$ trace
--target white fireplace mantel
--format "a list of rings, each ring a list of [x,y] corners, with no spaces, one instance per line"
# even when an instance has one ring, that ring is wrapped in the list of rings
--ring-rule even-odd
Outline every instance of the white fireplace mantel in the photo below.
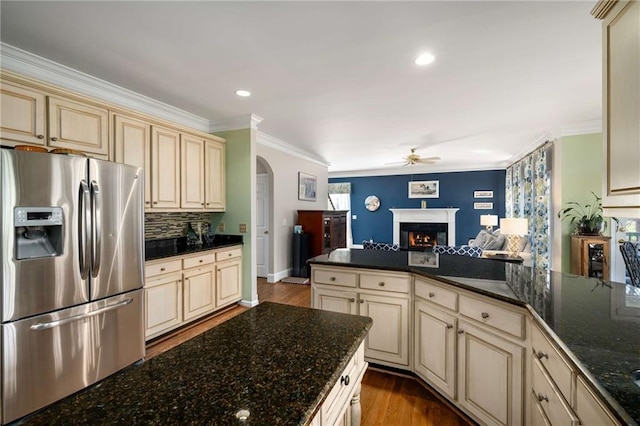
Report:
[[[448,239],[447,244],[451,246],[455,246],[456,237],[456,230],[455,215],[459,208],[430,208],[426,209],[389,209],[393,215],[393,244],[400,244],[400,223],[448,223]]]

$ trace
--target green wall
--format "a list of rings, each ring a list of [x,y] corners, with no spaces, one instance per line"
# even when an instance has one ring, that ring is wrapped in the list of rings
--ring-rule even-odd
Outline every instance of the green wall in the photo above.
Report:
[[[601,198],[603,172],[602,163],[603,159],[602,154],[602,133],[591,134],[562,137],[559,146],[561,153],[560,173],[562,177],[561,184],[561,204],[563,208],[568,201],[573,201],[581,203],[590,203],[593,199],[592,191]],[[561,248],[561,272],[570,272],[570,235],[574,227],[567,221],[562,223]]]
[[[254,279],[252,269],[253,258],[252,254],[252,236],[253,222],[252,203],[255,199],[255,190],[252,190],[252,177],[256,174],[251,172],[255,165],[255,157],[253,151],[252,130],[246,129],[219,132],[215,134],[226,139],[226,212],[212,215],[212,225],[217,226],[222,221],[225,225],[225,231],[217,233],[224,234],[243,235],[244,244],[243,251],[243,301],[254,301],[252,285]],[[239,233],[239,224],[247,224],[246,233]]]

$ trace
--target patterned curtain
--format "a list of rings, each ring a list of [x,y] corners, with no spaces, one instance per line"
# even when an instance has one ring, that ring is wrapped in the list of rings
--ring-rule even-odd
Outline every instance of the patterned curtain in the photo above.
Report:
[[[532,258],[532,267],[549,269],[551,240],[549,232],[550,226],[551,182],[551,159],[553,144],[548,142],[506,169],[505,199],[506,217],[519,217],[528,219]]]

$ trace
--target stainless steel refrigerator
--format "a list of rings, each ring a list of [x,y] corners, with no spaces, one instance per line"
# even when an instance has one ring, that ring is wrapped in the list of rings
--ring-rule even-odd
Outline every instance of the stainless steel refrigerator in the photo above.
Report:
[[[143,309],[143,174],[140,168],[83,157],[0,149],[1,205],[1,272],[2,276],[1,307],[1,383],[2,389],[1,424],[15,420],[81,389],[143,358],[144,354]]]

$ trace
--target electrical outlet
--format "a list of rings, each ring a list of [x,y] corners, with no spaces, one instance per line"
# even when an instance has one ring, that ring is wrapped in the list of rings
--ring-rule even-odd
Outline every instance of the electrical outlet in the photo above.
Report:
[[[218,230],[221,232],[224,232],[225,230],[225,224],[222,222],[220,222],[218,226]]]
[[[239,224],[239,232],[244,233],[248,232],[247,231],[247,225],[245,224]]]

